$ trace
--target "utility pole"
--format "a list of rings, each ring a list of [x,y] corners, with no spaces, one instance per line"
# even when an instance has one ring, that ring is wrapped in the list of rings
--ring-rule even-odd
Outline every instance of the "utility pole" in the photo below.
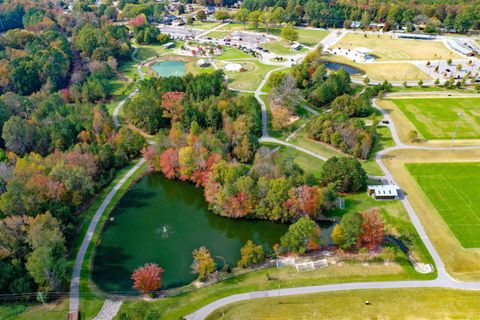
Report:
[[[451,147],[453,147],[455,138],[458,131],[459,124],[461,119],[463,116],[463,112],[459,112],[458,114],[458,118],[456,124],[455,130],[452,137],[451,143]]]

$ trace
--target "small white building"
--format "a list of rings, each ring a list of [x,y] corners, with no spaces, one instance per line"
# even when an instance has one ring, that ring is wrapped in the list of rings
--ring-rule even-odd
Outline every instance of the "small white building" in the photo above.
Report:
[[[290,47],[290,50],[295,51],[299,50],[303,47],[302,46],[300,43],[296,42],[297,43],[293,43]]]
[[[350,27],[353,29],[357,29],[361,27],[361,22],[359,21],[352,21]]]
[[[207,60],[203,59],[201,59],[196,62],[196,63],[198,67],[208,67],[210,64]]]
[[[369,54],[370,50],[370,49],[362,47],[357,47],[353,49],[353,51],[354,53],[357,58],[357,59],[366,60],[370,58]]]
[[[378,200],[391,200],[398,199],[399,197],[398,191],[398,187],[395,185],[369,185],[367,188],[367,194],[372,197]]]

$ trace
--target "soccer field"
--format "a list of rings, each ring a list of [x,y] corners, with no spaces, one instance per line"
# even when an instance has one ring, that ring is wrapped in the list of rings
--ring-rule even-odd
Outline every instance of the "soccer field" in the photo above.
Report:
[[[417,40],[395,39],[388,35],[369,35],[366,37],[362,34],[349,33],[342,38],[338,43],[334,45],[335,48],[352,49],[359,47],[367,48],[371,50],[370,54],[374,56],[379,61],[423,60],[455,59],[461,57],[447,48],[441,41],[425,40]]]
[[[420,164],[406,164],[407,169],[417,182],[444,220],[463,248],[480,248],[480,163],[424,163]]]
[[[456,138],[461,139],[471,139],[480,138],[480,98],[414,98],[410,99],[392,99],[395,104],[406,116],[413,124],[424,138],[429,140],[440,139],[451,139],[458,121],[458,130]],[[459,119],[459,112],[463,115]]]

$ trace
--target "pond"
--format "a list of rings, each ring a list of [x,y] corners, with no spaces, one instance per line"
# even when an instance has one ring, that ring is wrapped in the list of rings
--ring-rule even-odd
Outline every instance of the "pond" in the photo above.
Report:
[[[165,61],[161,61],[154,63],[151,67],[158,75],[159,76],[163,77],[176,76],[181,76],[185,75],[186,71],[185,67],[186,63],[187,62],[179,61],[167,60]]]
[[[336,71],[340,69],[341,68],[345,69],[345,71],[351,75],[361,74],[362,72],[362,71],[358,69],[348,65],[340,63],[331,62],[327,62],[325,65],[328,69]]]
[[[156,263],[164,269],[162,288],[176,287],[190,283],[196,277],[191,272],[192,250],[205,245],[216,259],[218,267],[223,267],[222,257],[231,265],[235,264],[240,256],[240,249],[248,239],[271,248],[288,229],[287,225],[267,221],[239,220],[221,217],[210,212],[204,199],[202,190],[189,183],[165,179],[162,174],[150,174],[142,179],[129,190],[112,213],[111,219],[107,222],[96,250],[92,274],[92,279],[102,291],[133,294],[131,275],[134,269],[147,263]]]

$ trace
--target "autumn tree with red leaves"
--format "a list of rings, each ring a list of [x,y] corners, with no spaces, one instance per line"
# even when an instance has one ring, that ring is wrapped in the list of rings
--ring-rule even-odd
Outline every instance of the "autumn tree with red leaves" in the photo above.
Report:
[[[363,219],[362,232],[357,240],[357,246],[366,248],[370,250],[373,250],[380,246],[384,239],[385,233],[384,223],[383,219],[380,215],[379,210],[375,208],[362,213]]]
[[[161,276],[164,270],[156,264],[152,263],[148,263],[141,267],[137,268],[132,275],[131,279],[134,281],[133,288],[144,294],[155,291],[161,288],[162,281]]]
[[[128,24],[133,28],[144,24],[146,23],[146,19],[145,15],[140,15],[130,20]]]
[[[314,219],[319,210],[323,200],[322,193],[321,189],[315,186],[302,185],[291,189],[289,192],[289,199],[287,200],[287,204],[291,213],[296,216],[303,216],[307,215]]]
[[[170,149],[167,149],[161,154],[160,159],[160,167],[164,175],[169,179],[173,179],[176,175],[176,171],[179,166],[178,157],[178,153],[177,149],[173,148],[168,148]]]
[[[184,109],[182,103],[181,105],[181,101],[185,94],[182,92],[165,92],[162,97],[162,102],[161,106],[164,108],[163,115],[165,118],[170,118],[174,121],[176,121],[180,118],[183,113]]]

